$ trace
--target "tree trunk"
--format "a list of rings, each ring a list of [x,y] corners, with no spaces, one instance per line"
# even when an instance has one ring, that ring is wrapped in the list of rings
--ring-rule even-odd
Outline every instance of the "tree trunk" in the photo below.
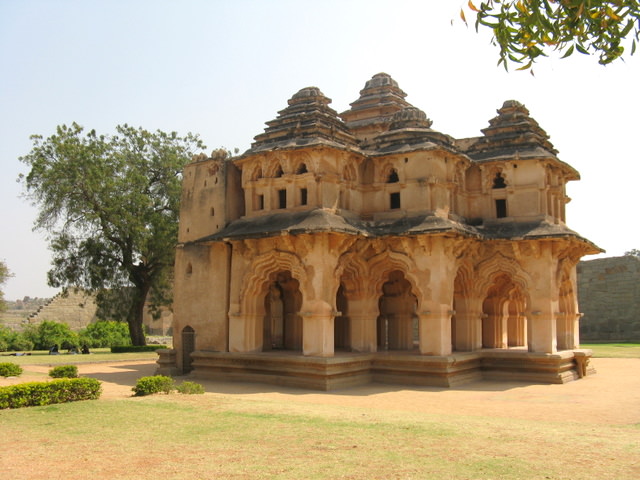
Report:
[[[144,286],[138,290],[137,294],[133,300],[131,306],[127,319],[131,341],[134,346],[142,346],[146,345],[146,341],[143,326],[144,309],[149,288]]]

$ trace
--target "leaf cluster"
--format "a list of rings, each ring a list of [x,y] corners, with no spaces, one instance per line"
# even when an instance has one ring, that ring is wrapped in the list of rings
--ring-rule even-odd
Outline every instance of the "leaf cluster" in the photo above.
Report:
[[[637,42],[640,38],[640,3],[635,0],[487,0],[478,7],[470,0],[467,5],[476,15],[476,30],[483,26],[493,29],[493,43],[500,47],[500,58],[498,64],[503,64],[506,70],[510,62],[521,65],[520,70],[529,69],[540,56],[547,56],[548,51],[559,51],[564,59],[576,51],[583,54],[598,54],[599,63],[605,65],[621,57],[625,51],[625,39],[630,36],[631,40],[630,54],[635,53]],[[464,11],[460,15],[465,20]]]
[[[38,135],[32,136],[33,146],[31,152],[19,159],[29,167],[29,173],[19,176],[27,196],[39,210],[34,228],[48,232],[50,248],[53,252],[53,267],[48,273],[48,282],[52,287],[74,286],[98,293],[98,305],[104,304],[105,291],[125,292],[129,288],[133,289],[118,299],[129,305],[142,305],[148,293],[153,291],[153,300],[160,306],[170,302],[170,279],[174,258],[181,190],[181,173],[185,164],[204,147],[198,136],[190,133],[183,137],[174,132],[150,131],[125,125],[117,126],[115,135],[99,135],[93,130],[87,132],[77,124],[58,126],[55,134],[47,138]]]

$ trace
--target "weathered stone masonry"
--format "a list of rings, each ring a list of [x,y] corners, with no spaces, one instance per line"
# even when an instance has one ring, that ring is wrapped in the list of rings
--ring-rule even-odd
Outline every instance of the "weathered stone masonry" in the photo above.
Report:
[[[580,327],[580,335],[583,340],[608,341],[640,341],[640,258],[633,256],[621,256],[580,262],[578,266],[578,293],[582,312],[584,312]]]
[[[330,100],[316,86],[299,90],[244,154],[234,159],[199,157],[185,169],[175,276],[173,333],[175,350],[161,353],[159,372],[191,372],[195,376],[236,378],[327,389],[372,381],[449,385],[480,378],[508,378],[563,382],[585,374],[588,352],[580,351],[575,266],[582,256],[600,250],[565,225],[566,182],[580,178],[577,171],[559,159],[550,139],[521,103],[507,100],[479,138],[456,139],[432,129],[426,114],[405,101],[406,95],[388,74],[374,75],[349,110],[339,115],[329,107]]]

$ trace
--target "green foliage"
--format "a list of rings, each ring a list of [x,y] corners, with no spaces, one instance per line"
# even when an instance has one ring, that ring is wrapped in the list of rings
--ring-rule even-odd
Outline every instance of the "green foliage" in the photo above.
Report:
[[[189,381],[185,381],[176,387],[177,391],[182,394],[204,394],[205,392],[204,387],[200,384],[193,382]]]
[[[12,276],[13,276],[4,262],[0,260],[0,287]],[[0,289],[0,312],[5,311],[6,309],[6,304],[3,291]]]
[[[75,124],[58,126],[56,134],[45,139],[41,136],[32,136],[33,147],[30,153],[19,159],[30,168],[29,174],[20,177],[27,195],[40,210],[34,226],[48,232],[53,253],[53,269],[48,272],[49,285],[54,286],[77,286],[97,293],[98,304],[104,306],[107,290],[131,293],[116,296],[118,311],[125,311],[133,345],[144,345],[145,339],[142,324],[145,301],[151,291],[151,307],[170,304],[170,275],[174,261],[181,187],[181,173],[184,166],[203,146],[198,136],[190,134],[180,138],[176,133],[153,132],[124,125],[116,127],[116,135],[99,135],[93,130],[85,133],[82,127]]]
[[[73,379],[59,379],[48,382],[34,382],[26,383],[5,387],[0,387],[0,409],[25,407],[32,406],[39,406],[85,400],[98,399],[101,393],[101,386],[98,380],[90,378],[75,378]]]
[[[135,396],[144,396],[159,393],[163,393],[168,394],[175,389],[174,383],[171,377],[160,375],[142,377],[137,380],[136,384],[132,389]]]
[[[81,345],[86,345],[92,348],[112,347],[116,345],[130,345],[131,341],[127,324],[122,322],[112,321],[98,321],[98,322],[90,324],[83,330],[79,334],[79,340]]]
[[[78,378],[78,369],[76,365],[61,365],[53,368],[49,371],[49,376],[53,378]]]
[[[469,0],[469,8],[476,13],[476,30],[480,25],[493,29],[493,42],[500,47],[500,62],[507,68],[509,61],[522,66],[518,69],[528,69],[541,56],[546,56],[549,51],[557,51],[563,54],[563,58],[570,56],[576,51],[583,54],[598,54],[600,64],[608,64],[625,54],[625,43],[630,45],[630,55],[635,52],[637,42],[640,38],[640,4],[637,0],[486,0],[477,7]],[[460,14],[466,24],[464,12]],[[631,37],[631,41],[625,41],[626,37]]]
[[[5,377],[16,376],[20,376],[24,370],[20,366],[10,362],[6,362],[4,363],[0,363],[0,376]]]
[[[26,339],[33,343],[35,349],[42,350],[47,350],[56,344],[63,350],[79,344],[79,339],[77,334],[70,329],[68,325],[61,323],[49,321],[44,321],[37,325],[30,325],[25,328],[23,334]]]
[[[128,346],[115,346],[111,347],[111,352],[114,353],[146,352],[155,351],[160,349],[164,349],[169,348],[165,345],[155,345],[133,346]]]
[[[34,346],[32,342],[21,333],[15,332],[8,328],[0,325],[0,351],[27,351],[32,350]]]

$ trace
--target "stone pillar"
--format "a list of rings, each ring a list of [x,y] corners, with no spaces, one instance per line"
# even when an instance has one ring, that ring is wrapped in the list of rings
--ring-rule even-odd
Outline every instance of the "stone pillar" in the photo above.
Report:
[[[352,351],[357,352],[377,352],[376,329],[378,310],[375,299],[370,301],[355,301],[350,304],[350,309],[351,347]]]
[[[426,355],[434,355],[438,356],[449,355],[452,353],[451,337],[451,311],[449,305],[431,305],[432,309],[427,311],[419,312],[419,349],[421,354]]]
[[[547,353],[557,353],[556,326],[556,319],[550,304],[552,302],[546,302],[550,305],[544,310],[533,310],[527,318],[528,351],[532,352]]]
[[[579,322],[580,314],[578,314],[567,312],[562,312],[557,314],[557,348],[560,350],[568,350],[578,348],[579,344]]]
[[[389,350],[411,350],[413,347],[413,324],[412,326],[413,315],[405,313],[397,313],[388,316],[389,328],[388,332],[389,338]]]
[[[333,357],[334,353],[334,321],[336,313],[327,302],[315,301],[310,310],[300,313],[303,320],[303,355],[308,356]]]

